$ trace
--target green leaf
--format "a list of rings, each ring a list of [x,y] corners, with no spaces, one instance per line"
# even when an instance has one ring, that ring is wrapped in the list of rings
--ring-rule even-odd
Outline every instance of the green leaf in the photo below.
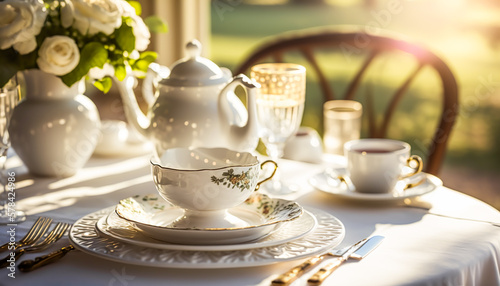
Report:
[[[139,1],[127,1],[135,10],[137,15],[140,16],[142,13],[142,9],[141,5]]]
[[[168,32],[168,27],[166,23],[160,18],[156,16],[152,15],[154,16],[150,16],[144,19],[144,21],[147,26],[152,33],[164,33]]]
[[[114,66],[115,71],[115,75],[118,80],[123,81],[126,75],[126,70],[125,65],[121,64],[119,64]]]
[[[130,53],[131,52],[135,49],[135,37],[133,33],[133,30],[131,26],[127,25],[126,21],[131,19],[127,18],[124,18],[124,20],[121,26],[116,31],[116,41],[121,50],[126,51]]]
[[[145,61],[141,60],[137,60],[132,67],[133,70],[136,71],[141,71],[141,72],[145,73],[149,70],[148,69],[150,62]]]
[[[37,49],[30,53],[18,57],[22,58],[22,60],[18,61],[21,63],[22,69],[32,69],[37,67],[36,59],[38,58],[38,51]]]
[[[149,51],[148,51],[141,53],[141,54],[138,60],[134,61],[132,65],[132,69],[136,71],[140,71],[146,73],[150,64],[155,61],[157,57],[157,53]]]
[[[105,77],[101,79],[93,82],[95,83],[93,83],[95,87],[104,93],[108,93],[110,89],[112,86],[112,79],[109,77]]]
[[[6,50],[2,50],[2,53],[0,53],[0,61],[1,65],[0,70],[0,87],[2,87],[15,75],[17,71],[22,69],[20,66],[17,53],[12,49],[8,49]]]
[[[145,51],[141,53],[139,59],[141,60],[145,60],[151,62],[155,61],[158,55],[156,52],[150,51]]]
[[[61,77],[63,81],[67,86],[71,86],[75,83],[82,79],[88,73],[91,68],[96,67],[102,68],[108,59],[108,52],[101,43],[97,42],[92,42],[85,45],[80,53],[80,61],[75,69],[68,74]]]

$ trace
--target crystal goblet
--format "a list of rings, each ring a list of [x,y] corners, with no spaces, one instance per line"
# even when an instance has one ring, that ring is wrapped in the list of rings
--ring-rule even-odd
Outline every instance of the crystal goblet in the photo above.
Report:
[[[251,75],[252,79],[261,85],[257,98],[257,106],[260,129],[260,136],[267,150],[267,154],[276,162],[282,157],[286,141],[296,133],[301,124],[304,109],[305,97],[306,68],[300,65],[289,63],[268,63],[256,65],[251,68]],[[284,184],[277,172],[272,180],[272,184],[266,185],[265,189],[271,194],[285,194],[295,191],[295,186]]]
[[[0,88],[0,180],[1,184],[0,195],[0,224],[4,224],[15,223],[23,221],[26,219],[24,212],[16,210],[15,195],[15,172],[7,172],[6,168],[7,152],[11,144],[8,129],[13,111],[19,101],[20,93],[19,91],[20,87],[16,76],[13,76],[6,85]]]

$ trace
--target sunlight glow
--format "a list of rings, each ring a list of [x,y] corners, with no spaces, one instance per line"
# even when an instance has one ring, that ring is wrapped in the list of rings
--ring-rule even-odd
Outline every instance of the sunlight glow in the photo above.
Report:
[[[335,6],[339,6],[344,7],[358,5],[362,2],[359,0],[326,0],[325,2],[330,5]]]
[[[145,157],[137,157],[126,160],[121,161],[117,161],[116,163],[104,166],[92,167],[88,167],[81,171],[85,173],[78,174],[78,176],[69,177],[64,179],[59,180],[49,185],[49,189],[59,189],[79,183],[87,181],[91,181],[97,178],[103,178],[108,176],[120,174],[125,172],[134,170],[139,168],[149,166],[149,160]]]
[[[251,5],[277,5],[284,4],[288,2],[288,0],[247,0],[246,2]]]
[[[152,182],[152,177],[147,170],[150,164],[148,156],[142,156],[124,160],[122,159],[116,161],[116,162],[104,165],[92,166],[87,167],[79,172],[78,175],[54,181],[48,181],[47,186],[37,190],[37,194],[30,197],[19,199],[16,203],[27,215],[31,215],[71,206],[78,202],[82,198],[93,198],[97,199],[100,196],[124,189],[130,188],[140,184]],[[122,181],[109,185],[98,183],[110,176],[120,176],[128,172],[139,172],[146,175],[137,177],[132,175],[132,179]],[[16,182],[16,186],[19,190],[30,185],[33,189],[36,180],[31,179],[21,180]],[[154,190],[153,183],[151,188]]]
[[[60,190],[23,199],[17,202],[21,209],[24,209],[27,215],[33,215],[39,213],[50,211],[56,209],[73,205],[77,202],[78,198],[98,196],[103,195],[136,185],[153,181],[152,180],[151,175],[149,174],[143,176],[113,184],[100,187],[80,187],[64,189]]]

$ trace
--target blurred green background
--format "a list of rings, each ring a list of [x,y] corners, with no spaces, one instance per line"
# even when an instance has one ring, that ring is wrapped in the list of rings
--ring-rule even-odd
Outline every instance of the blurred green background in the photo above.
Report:
[[[440,175],[445,185],[476,197],[500,209],[500,80],[500,1],[446,0],[391,0],[387,1],[369,0],[343,0],[313,1],[301,0],[289,1],[281,0],[273,1],[213,0],[211,8],[211,59],[218,64],[232,69],[245,58],[251,50],[268,37],[287,31],[332,25],[369,25],[399,33],[427,46],[442,58],[450,67],[456,76],[459,86],[460,112],[449,142],[447,155]],[[435,115],[440,113],[440,99],[436,97],[436,87],[439,93],[439,83],[434,75],[425,71],[417,79],[401,104],[398,118],[389,131],[389,136],[411,142],[417,155],[420,147],[435,127]],[[303,124],[314,128],[322,134],[322,99],[318,91],[308,85],[306,107]],[[384,84],[402,80],[407,74],[401,74],[400,68],[407,60],[403,57],[392,62],[379,62],[379,68],[383,68],[388,77],[381,78],[377,72],[369,76],[379,86],[369,92],[384,94]],[[346,66],[342,58],[329,59],[336,88],[341,89],[348,76],[344,71],[336,71],[336,65]],[[397,5],[397,13],[390,13],[390,5]],[[376,107],[384,103],[377,102]]]

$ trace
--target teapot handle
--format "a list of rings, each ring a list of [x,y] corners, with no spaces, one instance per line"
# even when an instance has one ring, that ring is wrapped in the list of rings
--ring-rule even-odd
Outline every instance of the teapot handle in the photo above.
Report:
[[[261,85],[242,74],[234,77],[232,81],[223,88],[219,96],[218,104],[218,108],[221,125],[225,130],[224,134],[228,134],[228,139],[233,149],[246,150],[253,150],[257,147],[258,141],[258,127],[256,107],[256,91]],[[247,109],[236,95],[233,91],[240,85],[245,89],[246,95]]]
[[[255,103],[252,104],[248,101],[254,101],[254,96],[251,96],[250,93],[253,95],[253,88],[260,88],[260,85],[243,74],[238,74],[240,75],[235,76],[232,81],[225,86],[222,90],[219,97],[219,111],[225,116],[224,120],[232,125],[240,126],[246,122],[248,117],[244,118],[239,117],[242,115],[248,115],[247,111],[242,103],[240,103],[238,97],[234,93],[236,87],[240,85],[245,88],[247,100],[247,109],[253,109]],[[239,101],[237,103],[233,101]],[[232,110],[236,108],[237,110]]]
[[[160,65],[157,63],[151,63],[148,68],[148,70],[144,79],[142,87],[142,91],[144,99],[148,105],[148,106],[152,106],[156,98],[154,91],[158,88],[158,84],[162,79],[167,78],[170,73],[170,69],[165,66]]]
[[[250,93],[253,88],[259,88],[260,84],[250,79],[244,74],[240,74],[235,76],[231,82],[227,84],[221,92],[219,96],[219,108],[226,116],[228,121],[233,125],[239,125],[241,120],[244,121],[247,119],[239,118],[238,122],[234,122],[231,118],[235,118],[233,112],[231,112],[231,106],[240,106],[231,101],[238,99],[239,102],[238,97],[234,94],[234,90],[240,85],[244,87],[247,95],[247,106],[250,107],[252,106],[248,104],[251,99]],[[247,114],[247,110],[239,110],[235,113],[243,114]],[[233,96],[228,96],[231,94]],[[241,105],[243,108],[245,106]]]

